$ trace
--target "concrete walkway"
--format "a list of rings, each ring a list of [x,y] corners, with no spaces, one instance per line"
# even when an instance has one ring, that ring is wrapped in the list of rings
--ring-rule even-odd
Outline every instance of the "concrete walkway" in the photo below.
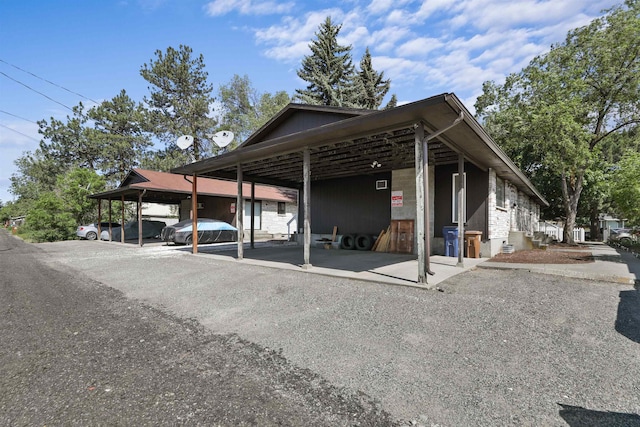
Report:
[[[595,262],[591,263],[569,264],[537,264],[488,262],[478,265],[483,268],[525,270],[536,273],[548,274],[602,281],[615,283],[628,284],[640,283],[640,260],[631,253],[623,250],[613,248],[603,243],[589,243],[588,247],[591,252]]]

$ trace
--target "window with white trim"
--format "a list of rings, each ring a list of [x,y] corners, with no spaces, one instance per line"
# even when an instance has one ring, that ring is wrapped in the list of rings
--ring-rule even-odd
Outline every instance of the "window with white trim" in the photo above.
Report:
[[[496,176],[496,207],[500,208],[504,208],[505,206],[505,181],[502,179]]]

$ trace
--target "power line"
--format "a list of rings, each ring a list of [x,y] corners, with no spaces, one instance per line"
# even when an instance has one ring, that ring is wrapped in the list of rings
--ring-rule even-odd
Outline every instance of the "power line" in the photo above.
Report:
[[[28,138],[34,141],[39,142],[41,142],[33,137],[16,130],[2,124],[0,124],[0,128],[1,127],[8,129],[12,131]]]
[[[62,103],[58,101],[57,101],[50,97],[32,88],[24,83],[17,80],[0,71],[0,73],[11,80],[12,80],[27,88],[56,103],[64,107],[73,112],[73,109]]]
[[[0,113],[2,113],[21,119],[27,121],[31,123],[38,124],[38,123],[26,118],[13,114],[3,110],[0,110]]]
[[[4,63],[13,67],[23,72],[31,75],[52,85],[85,99],[91,101],[96,104],[100,104],[99,102],[85,96],[79,93],[66,88],[63,86],[57,84],[37,75],[29,71],[23,69],[2,59],[0,59],[0,62]]]

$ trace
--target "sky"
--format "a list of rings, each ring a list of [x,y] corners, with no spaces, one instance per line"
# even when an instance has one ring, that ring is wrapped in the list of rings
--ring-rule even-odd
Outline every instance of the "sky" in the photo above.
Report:
[[[395,94],[401,104],[448,92],[454,92],[471,112],[485,81],[503,82],[508,74],[520,71],[536,56],[548,52],[551,46],[563,42],[569,30],[585,25],[622,0],[290,0],[283,1],[263,0],[0,0],[0,202],[16,200],[9,191],[11,175],[16,173],[15,160],[39,146],[38,120],[55,118],[64,121],[79,102],[89,107],[113,98],[123,89],[137,102],[149,95],[148,83],[139,75],[141,67],[155,58],[155,52],[186,45],[197,55],[203,55],[210,82],[217,89],[231,80],[234,75],[247,75],[257,91],[273,93],[283,90],[291,95],[306,84],[296,74],[321,23],[329,16],[334,23],[342,25],[338,42],[344,45],[351,45],[353,61],[358,64],[366,48],[370,50],[374,68],[392,81],[389,95]]]

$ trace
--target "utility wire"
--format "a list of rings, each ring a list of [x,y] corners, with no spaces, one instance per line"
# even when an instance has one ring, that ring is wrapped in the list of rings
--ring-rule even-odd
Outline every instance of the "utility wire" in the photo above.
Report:
[[[96,101],[81,94],[73,91],[55,83],[50,81],[35,74],[29,71],[23,69],[2,59],[0,59],[0,62],[4,63],[13,67],[23,72],[31,75],[50,84],[66,91],[75,95],[79,96],[84,99],[91,101],[96,104],[100,104],[100,102]]]
[[[38,123],[26,118],[16,115],[0,109],[0,113],[2,113],[21,119],[27,121],[31,123],[38,124]]]
[[[16,130],[2,124],[0,124],[0,128],[1,127],[8,129],[12,131],[28,138],[34,141],[39,142],[41,142],[33,137]]]
[[[0,73],[11,80],[12,80],[27,88],[56,103],[64,107],[73,112],[73,109],[62,103],[58,101],[57,101],[50,97],[32,88],[24,83],[21,82],[9,76],[3,72],[0,71]]]

